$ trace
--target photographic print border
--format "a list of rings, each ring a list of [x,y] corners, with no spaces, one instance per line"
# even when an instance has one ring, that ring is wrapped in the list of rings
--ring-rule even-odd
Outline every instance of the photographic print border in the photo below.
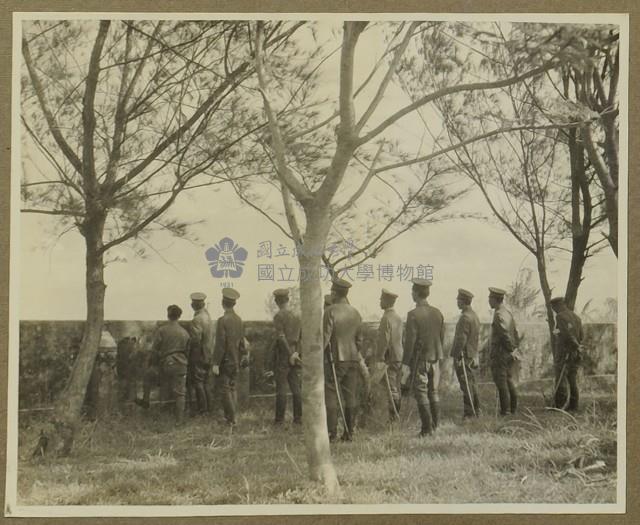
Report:
[[[627,371],[634,371],[627,355],[627,308],[621,307],[618,316],[618,467],[617,504],[572,504],[568,505],[524,504],[386,505],[367,506],[359,505],[234,505],[174,507],[162,506],[29,506],[21,507],[16,505],[17,460],[17,427],[14,418],[17,414],[18,351],[7,351],[8,389],[7,422],[7,472],[5,498],[5,511],[8,516],[52,517],[61,516],[69,517],[124,516],[130,517],[171,516],[222,516],[346,514],[578,514],[622,513],[628,510],[626,498],[630,488],[626,482],[633,476],[626,459],[634,454],[627,454],[628,406],[633,402],[627,393]],[[341,18],[398,20],[407,18],[492,20],[499,19],[568,22],[619,23],[627,38],[621,40],[621,63],[629,63],[629,20],[625,15],[520,13],[417,13],[343,13],[337,12],[324,14],[301,12],[287,14],[262,12],[256,14],[243,12],[226,13],[218,12],[211,6],[207,15],[188,13],[189,18],[258,18],[315,19],[325,16]],[[10,224],[11,242],[8,250],[3,250],[5,260],[11,254],[11,275],[9,287],[3,286],[3,293],[9,288],[11,295],[8,310],[3,300],[3,310],[10,320],[8,349],[17,349],[18,321],[17,317],[19,272],[19,205],[20,195],[16,183],[19,178],[20,145],[15,132],[5,137],[6,125],[2,129],[3,144],[8,143],[7,138],[12,138],[11,155],[12,159],[11,212],[3,206],[3,225]],[[630,68],[622,68],[620,87],[620,122],[621,172],[628,174],[629,158],[637,148],[627,149],[629,134],[629,111],[631,100],[628,90]],[[118,12],[74,13],[60,11],[56,13],[28,12],[13,15],[13,59],[12,68],[14,78],[19,78],[19,34],[15,31],[20,21],[27,17],[97,18],[101,17],[124,18],[124,14]],[[620,305],[631,304],[627,298],[628,261],[635,260],[627,257],[627,242],[620,242],[618,274],[618,300]],[[627,202],[632,202],[627,186],[629,177],[623,176],[620,181],[623,198],[619,201],[621,239],[627,239]],[[11,109],[14,130],[19,117],[18,96],[19,82],[11,94],[15,104]],[[162,18],[167,12],[146,13],[136,10],[136,17],[127,12],[126,18]],[[3,189],[9,185],[8,177],[2,176]],[[9,164],[4,148],[2,166]],[[2,92],[11,85],[3,79]],[[3,247],[7,232],[3,229]],[[478,3],[473,6],[479,8],[486,2]],[[8,201],[5,192],[3,205]],[[90,1],[81,5],[90,7]],[[6,41],[3,45],[3,61]]]

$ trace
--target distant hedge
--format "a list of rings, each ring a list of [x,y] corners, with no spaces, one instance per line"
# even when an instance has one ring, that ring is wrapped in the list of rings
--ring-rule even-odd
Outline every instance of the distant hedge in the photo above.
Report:
[[[50,405],[63,388],[69,375],[81,341],[83,321],[21,321],[20,326],[20,337],[19,404],[22,409]],[[551,376],[553,371],[546,324],[541,323],[519,324],[519,332],[525,336],[521,345],[522,360],[520,364],[519,379],[524,380]],[[615,374],[617,363],[616,324],[587,324],[585,328],[585,345],[584,374]],[[246,336],[251,345],[251,363],[249,373],[249,389],[252,394],[273,392],[273,385],[264,379],[264,372],[268,367],[269,358],[267,354],[274,335],[272,324],[266,321],[247,321],[245,325]],[[124,335],[136,335],[138,339],[138,351],[142,353],[148,351],[157,322],[151,321],[107,321],[104,326],[118,343]],[[442,389],[458,387],[451,366],[451,360],[447,358],[442,363]],[[372,362],[374,352],[376,323],[368,323],[366,331],[365,354],[367,361]],[[487,352],[482,351],[480,361],[480,376],[489,381]],[[455,326],[452,322],[446,324],[445,353],[448,354]],[[489,330],[488,325],[482,325],[481,341],[484,346]],[[141,376],[142,366],[134,371],[137,376]]]

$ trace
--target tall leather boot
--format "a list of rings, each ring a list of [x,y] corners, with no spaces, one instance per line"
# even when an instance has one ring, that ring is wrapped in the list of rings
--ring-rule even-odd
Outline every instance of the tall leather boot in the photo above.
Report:
[[[438,427],[439,421],[439,402],[437,401],[430,401],[429,405],[430,409],[431,416],[433,424],[433,428],[434,432]]]
[[[293,397],[293,424],[302,424],[302,399],[299,393]]]
[[[510,408],[511,414],[515,414],[517,410],[518,402],[518,395],[516,387],[513,381],[509,381],[508,384],[510,403]]]
[[[202,414],[206,413],[208,409],[207,402],[207,397],[205,389],[204,383],[197,382],[195,386],[196,399],[197,403],[197,408],[198,414]]]
[[[343,434],[341,438],[342,441],[352,441],[353,437],[353,412],[352,408],[346,407],[344,409],[344,414],[346,422],[347,428],[345,428]]]
[[[418,407],[422,427],[419,436],[422,437],[432,434],[432,425],[431,414],[428,406],[421,404]]]
[[[232,393],[228,392],[225,392],[222,397],[222,401],[223,409],[225,417],[227,424],[232,425],[236,424],[235,410],[234,401],[233,403]]]
[[[327,415],[327,424],[330,442],[336,441],[337,437],[337,413],[335,405],[327,403],[326,409]]]
[[[286,401],[287,403],[286,394],[284,396],[277,386],[276,396],[275,409],[275,423],[280,424],[284,422],[286,409]]]

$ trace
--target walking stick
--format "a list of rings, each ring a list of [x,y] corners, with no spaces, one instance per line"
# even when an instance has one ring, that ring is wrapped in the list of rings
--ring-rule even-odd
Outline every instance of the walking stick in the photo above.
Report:
[[[329,350],[328,355],[332,371],[338,404],[343,423],[345,432],[349,438],[351,438],[351,434],[347,424],[346,418],[341,398],[341,394],[336,371],[332,353],[330,348]]]
[[[487,347],[489,351],[489,356],[491,360],[492,344],[492,335],[493,329],[492,325],[493,323],[493,319],[492,322],[489,326],[489,334],[488,338]],[[499,403],[499,396],[498,387],[496,383],[496,397],[495,414],[495,418],[498,419]],[[491,365],[493,368],[493,364],[491,361]],[[493,314],[495,318],[495,311]],[[495,384],[495,378],[494,381]]]
[[[399,414],[398,412],[394,401],[387,369],[385,369],[385,374],[384,372],[387,389],[387,390],[390,397],[391,405],[393,408],[394,414],[396,419],[399,420]]]
[[[466,368],[466,362],[463,355],[462,363],[465,385],[469,401],[470,401],[471,406],[474,417],[477,417],[477,415],[469,387],[468,378]]]

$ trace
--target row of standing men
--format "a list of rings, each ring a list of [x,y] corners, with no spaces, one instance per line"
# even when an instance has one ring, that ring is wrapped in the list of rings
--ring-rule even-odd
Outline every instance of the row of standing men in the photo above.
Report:
[[[211,404],[210,394],[207,386],[211,372],[219,378],[217,383],[226,421],[232,425],[236,423],[236,379],[240,368],[248,367],[248,347],[244,334],[243,321],[233,309],[240,295],[235,289],[225,288],[222,292],[223,315],[216,322],[215,337],[211,318],[205,306],[206,294],[198,292],[191,294],[191,306],[195,314],[188,330],[179,324],[183,309],[176,305],[167,306],[167,322],[159,327],[154,334],[149,365],[143,376],[143,399],[136,399],[136,403],[145,409],[149,409],[151,388],[159,384],[166,393],[168,398],[175,402],[176,424],[182,424],[184,417],[188,390],[195,399],[198,413],[206,413]]]
[[[235,382],[240,367],[248,366],[248,352],[242,320],[233,310],[240,293],[230,287],[222,290],[223,314],[217,321],[214,339],[210,316],[204,306],[205,294],[195,293],[191,295],[194,317],[189,333],[178,324],[182,309],[175,305],[168,306],[168,322],[156,331],[152,348],[155,365],[145,377],[144,397],[138,403],[148,408],[150,387],[160,373],[175,400],[177,423],[183,420],[187,387],[194,392],[200,411],[206,410],[208,399],[206,384],[210,372],[219,377],[220,393],[226,421],[232,425],[236,423]],[[416,306],[408,313],[405,325],[394,307],[398,295],[383,288],[379,304],[383,312],[377,333],[376,358],[386,364],[386,377],[389,393],[389,416],[392,421],[397,419],[400,410],[402,389],[408,389],[416,399],[421,425],[420,437],[430,435],[438,426],[440,415],[438,389],[441,361],[444,357],[444,318],[441,312],[427,302],[432,282],[424,279],[413,279],[411,293]],[[363,354],[364,332],[360,313],[347,301],[351,283],[342,279],[333,279],[331,295],[325,297],[323,328],[327,422],[330,441],[337,440],[338,418],[342,419],[344,429],[341,439],[349,442],[353,435],[357,395],[358,374],[365,368]],[[289,308],[289,292],[285,289],[274,290],[274,300],[279,308],[273,319],[276,336],[271,347],[271,371],[276,383],[275,424],[284,423],[288,390],[292,392],[294,425],[302,422],[302,367],[300,318]],[[513,316],[504,305],[505,290],[491,287],[489,291],[489,305],[494,310],[489,339],[490,368],[499,401],[500,414],[504,416],[517,411],[518,395],[512,371],[519,354],[520,339]],[[456,300],[461,311],[450,352],[462,393],[464,417],[478,417],[481,411],[475,375],[477,369],[480,323],[471,305],[474,294],[459,288]],[[578,410],[577,372],[580,361],[583,335],[580,318],[566,306],[564,298],[556,297],[550,302],[556,314],[557,354],[555,401],[557,406],[564,406],[569,398],[568,410]]]
[[[444,318],[440,310],[430,305],[427,299],[433,282],[423,279],[413,279],[411,294],[416,306],[408,313],[405,324],[394,309],[397,294],[383,289],[380,298],[380,307],[384,311],[378,329],[376,349],[378,361],[384,361],[390,396],[389,413],[391,422],[399,417],[402,387],[412,392],[416,400],[421,422],[420,436],[428,436],[437,428],[440,418],[438,387],[440,375],[440,363],[444,356]],[[342,279],[333,279],[331,295],[326,296],[323,320],[323,336],[325,351],[325,396],[329,437],[332,441],[337,439],[338,418],[342,417],[344,429],[341,440],[352,440],[357,399],[357,378],[364,365],[363,351],[364,336],[362,319],[356,308],[349,304],[348,295],[351,283]],[[276,424],[284,422],[287,384],[293,393],[294,422],[299,422],[302,415],[301,389],[300,320],[288,308],[288,290],[281,289],[273,292],[280,311],[274,317],[276,336],[273,368],[276,380]],[[489,340],[490,366],[499,401],[500,415],[515,414],[518,404],[518,394],[512,371],[518,356],[520,339],[513,316],[504,304],[505,290],[490,287],[488,301],[494,312]],[[461,311],[450,352],[463,397],[463,417],[478,417],[481,410],[475,375],[478,364],[480,322],[471,305],[474,294],[459,288],[456,300]],[[557,356],[558,369],[556,378],[555,401],[557,406],[564,407],[569,396],[568,410],[577,411],[579,396],[577,378],[583,335],[581,319],[565,305],[564,297],[555,297],[550,301],[556,314]],[[570,386],[567,393],[565,379]]]

